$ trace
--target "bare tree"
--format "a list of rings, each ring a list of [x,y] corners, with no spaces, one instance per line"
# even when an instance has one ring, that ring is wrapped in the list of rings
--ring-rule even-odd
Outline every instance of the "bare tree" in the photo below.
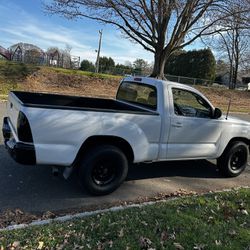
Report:
[[[65,47],[65,49],[60,51],[62,59],[62,66],[65,68],[71,68],[72,64],[71,66],[71,53],[72,47],[68,44],[66,44]]]
[[[234,89],[237,83],[238,73],[239,69],[244,67],[247,60],[246,55],[249,55],[249,39],[250,35],[249,30],[250,30],[249,19],[249,13],[244,13],[243,10],[247,7],[246,2],[239,1],[239,2],[232,4],[228,6],[228,12],[231,12],[231,15],[221,22],[220,25],[225,31],[220,32],[215,36],[211,38],[210,45],[216,50],[220,53],[220,58],[224,58],[228,61],[229,67],[229,88]]]
[[[52,14],[58,14],[68,18],[79,18],[84,17],[96,20],[102,23],[114,25],[124,33],[128,38],[137,43],[150,52],[154,53],[154,64],[153,71],[151,75],[153,77],[164,78],[164,67],[167,60],[172,53],[190,44],[203,35],[210,35],[222,30],[219,24],[222,20],[230,15],[226,7],[229,2],[235,2],[235,0],[149,0],[51,0],[45,7],[48,12]],[[217,27],[214,29],[210,28]]]

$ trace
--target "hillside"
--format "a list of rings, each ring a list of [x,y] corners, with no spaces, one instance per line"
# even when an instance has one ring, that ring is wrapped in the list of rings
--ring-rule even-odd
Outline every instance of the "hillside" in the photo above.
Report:
[[[29,65],[11,63],[7,63],[3,61],[0,61],[0,98],[5,98],[9,90],[17,89],[27,91],[35,91],[66,94],[84,96],[93,96],[110,98],[114,98],[120,81],[121,77],[102,74],[98,74],[76,70],[70,70],[46,67],[36,67]],[[231,111],[244,112],[250,112],[250,92],[233,90],[229,90],[221,88],[212,88],[200,86],[195,86],[210,99],[214,106],[218,107],[225,111],[227,108],[230,96],[232,98]]]

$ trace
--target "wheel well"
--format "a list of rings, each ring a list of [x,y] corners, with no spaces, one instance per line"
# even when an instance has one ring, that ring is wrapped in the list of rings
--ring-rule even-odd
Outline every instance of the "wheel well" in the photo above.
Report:
[[[134,154],[132,149],[130,145],[127,141],[122,138],[114,136],[91,136],[93,137],[89,137],[82,145],[80,149],[74,162],[75,163],[91,148],[98,145],[98,146],[102,144],[107,144],[115,146],[121,150],[126,156],[129,162],[133,162],[134,158]]]
[[[250,140],[246,138],[242,137],[237,137],[233,138],[230,140],[223,153],[228,149],[233,142],[239,142],[237,141],[243,142],[247,144],[249,148],[249,152],[250,150]]]

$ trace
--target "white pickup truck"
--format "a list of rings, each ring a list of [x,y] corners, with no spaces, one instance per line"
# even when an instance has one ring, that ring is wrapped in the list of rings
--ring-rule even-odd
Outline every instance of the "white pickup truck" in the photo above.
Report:
[[[237,176],[246,168],[249,156],[250,138],[250,123],[230,117],[226,119],[218,108],[214,108],[207,98],[194,88],[186,85],[152,78],[136,77],[127,77],[121,81],[115,100],[57,95],[39,93],[17,92],[10,92],[7,105],[7,117],[4,118],[3,131],[6,146],[11,155],[17,162],[25,164],[36,164],[58,166],[64,166],[68,169],[78,168],[80,181],[89,192],[96,195],[108,194],[120,186],[126,177],[129,163],[200,159],[217,159],[217,166],[225,176]]]

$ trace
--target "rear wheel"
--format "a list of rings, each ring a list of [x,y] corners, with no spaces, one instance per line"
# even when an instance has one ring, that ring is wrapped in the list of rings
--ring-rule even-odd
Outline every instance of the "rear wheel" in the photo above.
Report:
[[[243,142],[233,142],[229,148],[225,150],[225,151],[221,157],[217,159],[217,165],[222,174],[228,177],[235,177],[239,175],[243,172],[246,167],[248,162],[249,152],[248,145]]]
[[[85,187],[91,194],[98,195],[103,195],[108,194],[112,192],[120,186],[125,179],[127,175],[128,169],[128,162],[126,157],[122,151],[118,148],[114,146],[110,145],[101,145],[90,149],[82,160],[80,166],[80,181],[83,187]]]

